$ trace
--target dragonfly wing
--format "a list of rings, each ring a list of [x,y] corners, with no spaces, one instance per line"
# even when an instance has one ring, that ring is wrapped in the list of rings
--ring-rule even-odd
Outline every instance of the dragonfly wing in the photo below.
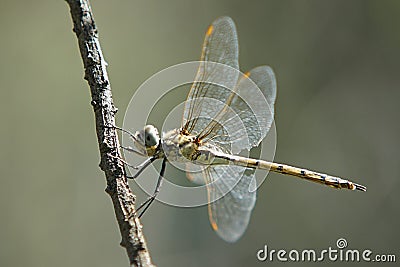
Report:
[[[204,173],[208,180],[207,184],[209,203],[208,207],[210,223],[212,227],[222,239],[228,242],[235,242],[244,234],[249,222],[251,213],[256,201],[256,186],[254,173],[248,172],[244,172],[244,168],[237,166],[212,166],[205,170]]]
[[[219,102],[215,99],[207,99],[203,102],[208,104],[213,108],[209,108],[202,112],[203,117],[198,119],[199,123],[194,126],[194,130],[198,128],[200,138],[205,143],[211,140],[214,145],[225,148],[226,152],[235,154],[244,149],[248,150],[258,145],[268,132],[272,124],[274,115],[274,106],[276,95],[276,82],[274,74],[271,68],[267,66],[259,66],[247,73],[242,75],[233,91],[227,99],[225,103]],[[220,91],[229,90],[225,88],[221,88]],[[213,119],[202,118],[208,116]]]
[[[203,172],[204,166],[198,165],[191,163],[186,163],[185,170],[186,168],[186,175],[188,179],[189,180],[194,183],[199,185],[203,185],[207,182]]]
[[[217,19],[208,27],[203,45],[201,61],[208,62],[206,61],[221,63],[232,67],[238,70],[238,39],[235,25],[233,21],[230,17],[221,17]]]
[[[230,106],[238,115],[243,123],[248,137],[248,146],[243,148],[249,149],[258,145],[268,132],[272,124],[274,116],[274,105],[276,97],[276,83],[275,76],[271,68],[267,66],[259,66],[248,72],[240,78],[237,85],[236,94]],[[225,126],[230,123],[223,120],[222,123]]]
[[[200,66],[195,80],[190,91],[185,105],[182,129],[206,141],[211,139],[216,143],[233,153],[237,153],[244,149],[248,150],[257,145],[266,135],[273,121],[274,105],[276,94],[276,83],[274,74],[271,68],[264,66],[257,67],[244,75],[238,71],[238,47],[236,30],[233,21],[229,18],[223,17],[216,20],[208,29],[204,43]]]
[[[204,112],[214,109],[216,113],[218,111],[213,104],[207,101],[207,99],[215,99],[224,103],[230,94],[229,90],[219,90],[220,87],[233,88],[236,83],[239,76],[238,53],[238,42],[236,30],[234,23],[230,17],[221,17],[214,21],[208,28],[203,45],[201,60],[197,74],[186,101],[183,115],[182,128],[192,133],[197,131],[206,125],[204,120],[201,124],[196,120],[200,117],[210,116]]]
[[[261,141],[267,134],[272,124],[274,115],[274,104],[276,96],[276,82],[274,74],[271,68],[267,66],[259,66],[242,75],[228,100],[224,104],[217,116],[200,132],[204,133],[205,139],[212,138],[214,143],[227,148],[227,140],[230,142],[231,152],[235,154],[244,149],[248,150],[255,146],[258,146]],[[223,131],[227,132],[229,137],[221,139],[218,133]]]

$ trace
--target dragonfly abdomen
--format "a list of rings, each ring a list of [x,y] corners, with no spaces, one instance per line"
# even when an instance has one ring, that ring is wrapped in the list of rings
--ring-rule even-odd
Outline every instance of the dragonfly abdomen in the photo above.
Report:
[[[226,161],[228,163],[230,162],[236,165],[241,166],[248,168],[256,168],[261,169],[268,170],[279,173],[293,176],[297,177],[314,182],[330,186],[331,187],[339,189],[346,189],[355,190],[366,191],[366,187],[362,185],[357,184],[348,180],[317,172],[284,164],[276,163],[257,159],[249,158],[217,152],[213,152],[215,158]]]

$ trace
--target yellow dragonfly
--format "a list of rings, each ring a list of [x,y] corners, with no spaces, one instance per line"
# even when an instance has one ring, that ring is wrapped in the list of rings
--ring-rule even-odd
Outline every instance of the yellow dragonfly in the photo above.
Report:
[[[273,121],[276,92],[276,83],[274,73],[269,66],[259,66],[244,74],[239,71],[238,56],[238,39],[234,23],[230,17],[221,17],[214,21],[207,29],[197,74],[185,103],[181,127],[167,132],[160,137],[157,127],[148,125],[142,130],[130,135],[134,141],[135,148],[129,147],[124,149],[148,157],[143,163],[135,167],[138,172],[131,178],[136,178],[144,169],[157,159],[162,159],[162,165],[154,194],[138,208],[141,216],[157,197],[165,171],[167,162],[185,162],[189,180],[198,183],[207,184],[209,219],[212,227],[221,238],[229,242],[235,242],[242,236],[247,227],[256,199],[256,184],[254,170],[258,168],[293,176],[335,188],[366,191],[366,187],[348,180],[310,170],[238,155],[239,151],[248,150],[259,145],[268,132]],[[202,166],[201,170],[196,170],[195,166]]]

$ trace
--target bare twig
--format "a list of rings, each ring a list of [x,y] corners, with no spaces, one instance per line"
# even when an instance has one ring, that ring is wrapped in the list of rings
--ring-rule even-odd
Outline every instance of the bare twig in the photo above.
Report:
[[[138,218],[131,215],[135,214],[135,197],[130,189],[126,179],[126,174],[123,166],[117,158],[120,158],[119,141],[115,129],[108,126],[115,126],[115,114],[117,110],[113,103],[110,84],[106,70],[106,63],[102,54],[92,13],[89,1],[85,0],[66,0],[69,4],[74,26],[74,31],[77,36],[80,50],[85,70],[85,78],[88,82],[90,87],[92,99],[91,103],[95,112],[96,129],[101,157],[100,168],[105,172],[107,183],[106,191],[111,197],[122,238],[121,245],[126,248],[129,259],[132,266],[153,266],[142,231],[142,226]]]

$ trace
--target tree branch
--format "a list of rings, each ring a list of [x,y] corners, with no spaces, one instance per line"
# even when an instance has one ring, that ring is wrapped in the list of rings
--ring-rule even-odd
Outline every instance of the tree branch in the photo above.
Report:
[[[142,231],[142,226],[138,218],[135,218],[135,198],[127,183],[125,170],[123,164],[116,158],[121,156],[118,137],[115,129],[109,126],[115,126],[115,114],[117,110],[113,103],[110,84],[106,69],[107,64],[103,57],[94,20],[89,1],[85,0],[66,0],[69,5],[74,26],[73,30],[77,36],[85,71],[85,78],[89,84],[92,98],[91,103],[94,109],[97,135],[101,160],[100,167],[105,173],[107,184],[106,191],[111,197],[122,238],[121,245],[126,248],[131,266],[153,266]]]

